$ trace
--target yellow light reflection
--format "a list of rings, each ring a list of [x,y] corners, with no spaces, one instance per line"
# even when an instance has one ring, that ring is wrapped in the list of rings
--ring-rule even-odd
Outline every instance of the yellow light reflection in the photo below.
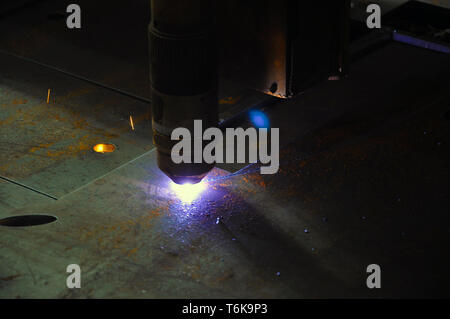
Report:
[[[116,147],[112,144],[105,144],[101,143],[103,144],[96,144],[93,148],[94,151],[100,153],[110,153],[115,151]]]

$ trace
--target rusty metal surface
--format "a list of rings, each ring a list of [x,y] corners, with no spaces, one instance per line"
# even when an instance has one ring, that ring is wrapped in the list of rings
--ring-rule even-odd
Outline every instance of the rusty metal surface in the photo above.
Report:
[[[282,127],[281,138],[285,143],[281,151],[281,172],[272,176],[262,176],[251,167],[232,178],[226,172],[216,168],[210,176],[207,190],[192,204],[183,203],[171,191],[168,178],[157,169],[154,152],[147,153],[57,200],[7,211],[9,215],[48,214],[58,217],[58,221],[41,226],[18,228],[0,227],[0,297],[60,297],[209,298],[232,297],[262,298],[323,297],[399,297],[448,296],[449,238],[448,192],[449,186],[449,125],[443,114],[448,111],[449,100],[447,75],[450,67],[448,56],[398,44],[392,44],[354,63],[353,76],[348,81],[323,83],[303,96],[267,109],[273,125]],[[376,291],[368,290],[365,285],[367,264],[381,263],[386,286]],[[66,289],[66,266],[74,262],[82,267],[82,289]],[[21,89],[20,81],[7,91]],[[72,178],[77,175],[69,172],[63,176]]]
[[[1,72],[0,77],[0,176],[4,177],[36,189],[55,197],[60,197],[119,166],[150,150],[153,146],[149,116],[149,105],[74,79],[61,74],[7,55],[0,55]],[[95,144],[105,142],[114,143],[119,150],[110,154],[93,153],[92,148]],[[129,115],[133,116],[135,131],[130,127]],[[50,88],[49,104],[47,97]],[[72,176],[67,178],[68,172]]]
[[[136,0],[125,6],[119,2],[82,0],[77,2],[82,9],[82,28],[78,30],[71,30],[66,27],[66,7],[73,1],[65,0],[49,0],[35,2],[23,9],[4,16],[0,21],[0,50],[26,58],[49,67],[121,93],[149,102],[150,96],[148,42],[148,25],[150,21],[150,0]],[[264,95],[252,92],[237,83],[236,78],[230,79],[226,76],[227,70],[222,69],[219,79],[219,110],[222,114],[221,118],[226,119],[253,105],[236,105],[245,97],[252,96],[257,97],[252,103],[258,103],[268,98]],[[228,68],[230,63],[226,63],[224,68]]]
[[[306,296],[305,287],[292,286],[293,275],[301,260],[304,277],[314,266],[308,252],[294,255],[295,265],[291,260],[283,260],[283,277],[279,278],[270,261],[259,255],[261,248],[271,246],[284,258],[294,246],[278,232],[276,225],[266,221],[248,199],[261,190],[261,186],[247,183],[245,177],[218,183],[212,183],[200,200],[191,205],[182,203],[167,191],[168,178],[156,170],[155,160],[152,153],[73,194],[43,209],[60,218],[56,223],[25,229],[2,229],[2,276],[8,277],[20,274],[12,281],[3,283],[2,296],[18,295],[22,297],[154,297],[279,297]],[[64,273],[59,271],[68,262],[83,264],[85,289],[71,292],[64,289]],[[308,283],[308,287],[316,280],[328,281],[330,290],[334,284],[324,269]],[[27,254],[19,262],[14,256],[22,249],[26,251],[35,250],[33,256]],[[251,234],[247,233],[248,227],[257,227]],[[222,171],[217,170],[212,174],[223,175]],[[27,272],[27,262],[32,270]],[[275,212],[266,209],[264,213]],[[16,210],[17,214],[26,210]],[[217,225],[217,217],[222,219]],[[142,171],[147,173],[143,179]]]
[[[15,209],[22,208],[28,206],[33,206],[41,204],[48,204],[53,202],[55,200],[48,197],[7,181],[0,179],[0,218],[4,218],[10,215]]]

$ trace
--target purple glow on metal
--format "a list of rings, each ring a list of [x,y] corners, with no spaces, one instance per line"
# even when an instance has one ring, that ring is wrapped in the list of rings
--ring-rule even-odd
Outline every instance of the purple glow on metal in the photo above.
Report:
[[[183,203],[190,203],[200,196],[199,195],[206,189],[206,182],[202,181],[196,184],[192,184],[188,183],[180,185],[175,183],[171,180],[170,185],[171,189],[176,195]]]
[[[396,32],[393,32],[393,40],[404,43],[419,47],[420,47],[431,50],[446,53],[450,53],[450,47],[436,43],[420,39],[400,33]]]

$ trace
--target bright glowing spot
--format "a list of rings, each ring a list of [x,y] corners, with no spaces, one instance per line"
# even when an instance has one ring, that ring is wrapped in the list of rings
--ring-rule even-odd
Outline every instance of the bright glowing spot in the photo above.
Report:
[[[266,114],[260,111],[256,110],[253,110],[249,112],[250,121],[252,122],[255,127],[260,128],[269,128],[269,120]]]
[[[93,148],[94,151],[100,153],[109,153],[114,152],[116,147],[112,144],[96,144]]]
[[[202,181],[196,184],[192,184],[188,183],[180,185],[175,183],[171,180],[171,188],[180,200],[185,203],[190,203],[198,197],[202,191],[204,191],[206,187],[206,183]]]

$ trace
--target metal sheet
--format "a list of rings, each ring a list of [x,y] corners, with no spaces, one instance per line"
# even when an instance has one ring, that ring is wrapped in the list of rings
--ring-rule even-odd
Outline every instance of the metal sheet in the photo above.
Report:
[[[91,1],[81,0],[77,2],[82,11],[82,29],[73,30],[66,28],[66,7],[74,1],[66,0],[49,0],[34,3],[27,7],[4,16],[0,21],[0,50],[23,57],[57,70],[96,84],[149,102],[150,94],[148,44],[148,25],[150,21],[150,0],[136,0],[125,6],[121,3],[104,0]],[[267,99],[264,95],[250,91],[238,84],[235,77],[230,78],[226,76],[230,65],[226,64],[219,77],[219,110],[223,119],[228,119],[243,110]],[[258,97],[248,105],[241,105],[242,98],[250,96]]]

